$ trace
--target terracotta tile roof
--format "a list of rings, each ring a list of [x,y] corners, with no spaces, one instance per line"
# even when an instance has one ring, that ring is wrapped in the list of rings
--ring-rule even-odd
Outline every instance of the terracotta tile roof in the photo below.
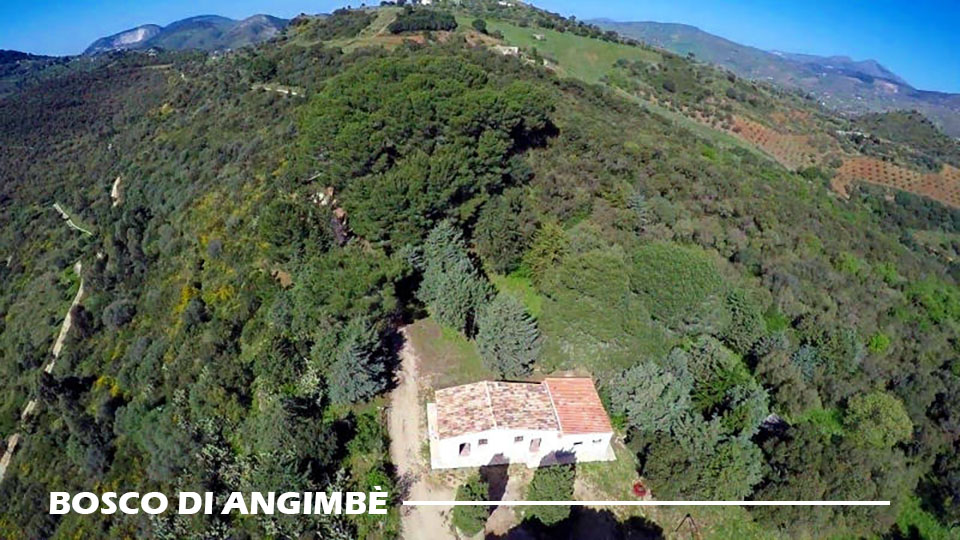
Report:
[[[604,433],[612,431],[612,427],[592,380],[588,378],[546,378],[543,383],[550,393],[562,433],[567,434],[590,433]]]
[[[437,430],[441,438],[493,429],[495,425],[490,408],[485,381],[437,390],[435,395],[437,410]]]
[[[443,438],[493,429],[517,429],[558,430],[558,425],[550,398],[545,387],[537,383],[514,383],[485,381],[438,390],[436,394],[437,420],[437,429],[439,436]]]
[[[565,433],[602,433],[612,431],[609,420],[591,380],[587,378],[552,378],[540,383],[491,382],[487,381],[436,390],[437,430],[439,437],[444,438],[496,429],[507,429],[556,430]]]
[[[492,413],[498,428],[513,429],[554,430],[558,429],[555,413],[546,388],[542,384],[526,383],[488,382],[487,386],[490,393]]]

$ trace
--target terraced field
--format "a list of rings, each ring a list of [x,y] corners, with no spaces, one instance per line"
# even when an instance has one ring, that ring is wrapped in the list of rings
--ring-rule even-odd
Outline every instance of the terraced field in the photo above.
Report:
[[[787,168],[796,170],[805,167],[817,165],[822,159],[822,154],[811,143],[811,135],[806,135],[783,133],[746,118],[735,116],[731,130],[735,135],[757,146],[770,155]]]
[[[923,173],[871,157],[852,157],[845,160],[832,181],[832,187],[839,193],[846,196],[850,185],[857,181],[861,181],[893,188],[934,199],[956,208],[960,208],[960,169],[947,165],[938,173]]]

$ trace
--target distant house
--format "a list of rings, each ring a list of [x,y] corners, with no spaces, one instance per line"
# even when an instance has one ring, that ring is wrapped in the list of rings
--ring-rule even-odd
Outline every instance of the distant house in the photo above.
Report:
[[[543,41],[545,40],[545,36],[542,34],[533,34],[534,39],[538,41]]]
[[[434,403],[427,403],[428,430],[432,469],[441,469],[511,463],[523,463],[530,467],[566,462],[609,461],[616,459],[611,447],[612,427],[592,381],[587,378],[548,378],[540,383],[530,383],[485,381],[437,390]]]
[[[515,56],[519,56],[519,47],[514,46],[494,45],[493,49],[503,55]]]

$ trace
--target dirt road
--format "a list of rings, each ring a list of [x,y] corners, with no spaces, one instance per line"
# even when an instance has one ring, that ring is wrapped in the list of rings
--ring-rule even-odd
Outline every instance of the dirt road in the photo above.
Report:
[[[80,281],[78,290],[65,316],[58,336],[52,350],[52,357],[44,368],[44,372],[52,373],[66,337],[72,325],[72,311],[80,302],[84,295],[84,285],[82,277],[82,263],[78,260],[74,266],[74,270]],[[14,433],[9,436],[4,454],[0,458],[0,481],[2,481],[22,436],[18,433]],[[39,402],[34,398],[28,402],[21,414],[21,422],[25,422],[33,413]]]
[[[453,488],[431,480],[428,475],[429,467],[420,451],[427,440],[424,422],[425,413],[422,409],[419,397],[418,370],[418,358],[404,329],[401,329],[405,344],[400,352],[401,364],[397,387],[391,392],[391,404],[388,417],[391,459],[396,466],[402,485],[410,486],[403,498],[410,500],[452,500],[455,495]],[[406,540],[438,540],[455,539],[449,523],[450,508],[434,507],[402,507],[402,537]]]

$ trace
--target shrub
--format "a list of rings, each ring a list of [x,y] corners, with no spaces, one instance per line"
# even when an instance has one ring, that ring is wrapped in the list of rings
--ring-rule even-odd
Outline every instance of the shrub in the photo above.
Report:
[[[571,500],[573,496],[575,473],[574,465],[555,465],[553,466],[541,467],[537,469],[530,484],[526,499],[532,501],[558,501]],[[525,519],[533,518],[548,526],[558,523],[570,516],[571,506],[531,506],[526,510]]]
[[[872,353],[881,354],[885,352],[889,347],[891,343],[891,338],[882,332],[878,332],[869,338],[868,348]]]
[[[452,513],[452,521],[454,526],[467,536],[474,536],[483,530],[490,513],[489,508],[484,506],[454,506]],[[487,501],[489,488],[478,474],[473,474],[462,484],[457,488],[456,501]]]
[[[124,326],[132,320],[136,313],[136,304],[130,300],[122,299],[109,304],[104,310],[102,318],[104,325],[111,329],[116,329]]]
[[[656,243],[643,246],[635,253],[631,281],[632,286],[643,298],[652,315],[670,325],[675,326],[701,319],[708,315],[714,302],[718,301],[725,288],[724,282],[712,259],[702,249],[669,243]]]

